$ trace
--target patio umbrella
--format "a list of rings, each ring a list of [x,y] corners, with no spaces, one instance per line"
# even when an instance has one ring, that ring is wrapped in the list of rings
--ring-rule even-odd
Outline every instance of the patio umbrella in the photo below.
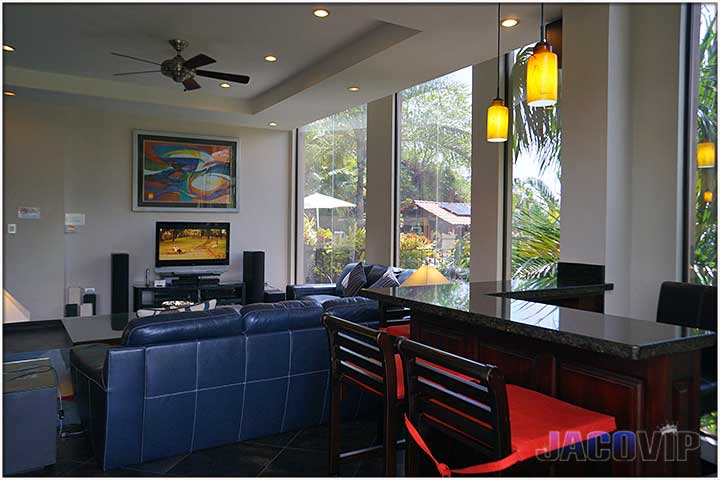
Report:
[[[319,209],[331,209],[349,207],[355,207],[355,204],[348,202],[316,192],[304,198],[304,209],[316,209],[316,230],[319,231]]]

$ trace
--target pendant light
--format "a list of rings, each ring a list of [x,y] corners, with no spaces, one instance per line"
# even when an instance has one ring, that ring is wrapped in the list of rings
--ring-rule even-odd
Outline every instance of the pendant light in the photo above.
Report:
[[[709,190],[703,192],[703,199],[705,203],[709,203],[712,202],[713,198],[713,192]]]
[[[535,46],[532,54],[528,60],[527,65],[527,102],[530,107],[546,107],[556,105],[558,96],[558,59],[556,54],[552,50],[552,46],[547,43],[544,21],[544,5],[541,3],[540,28],[541,40]]]
[[[714,168],[716,161],[716,147],[714,142],[706,140],[700,141],[697,146],[697,168]]]
[[[508,134],[508,121],[509,113],[508,108],[500,97],[499,83],[500,81],[500,3],[498,3],[497,34],[497,72],[496,97],[492,102],[487,113],[487,142],[506,142]]]

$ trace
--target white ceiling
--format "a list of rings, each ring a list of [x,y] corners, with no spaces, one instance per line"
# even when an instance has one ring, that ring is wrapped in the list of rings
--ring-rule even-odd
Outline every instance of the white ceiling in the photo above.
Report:
[[[271,121],[288,130],[356,104],[367,102],[496,55],[496,4],[324,4],[331,14],[326,20],[312,16],[312,4],[5,4],[3,42],[13,45],[17,51],[4,54],[4,82],[21,96],[41,96],[46,100],[69,101],[82,95],[106,106],[149,112],[170,111],[204,120],[264,127]],[[159,62],[175,55],[167,40],[180,37],[191,42],[184,54],[185,59],[202,52],[218,60],[205,69],[250,75],[251,83],[221,90],[216,79],[197,78],[203,89],[184,93],[181,85],[158,73],[117,77],[113,73],[154,69],[152,65],[109,55],[113,51]],[[538,33],[539,5],[505,4],[502,15],[521,19],[518,27],[502,30],[504,52],[536,40]],[[560,7],[546,7],[546,18],[559,17]],[[280,60],[271,64],[262,59],[271,52]],[[353,94],[347,91],[349,85],[360,85],[361,91]]]

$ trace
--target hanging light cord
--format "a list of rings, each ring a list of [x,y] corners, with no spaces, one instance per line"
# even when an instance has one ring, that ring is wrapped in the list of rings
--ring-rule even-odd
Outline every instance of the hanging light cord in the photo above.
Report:
[[[496,94],[496,98],[500,98],[499,92],[500,72],[500,10],[502,4],[498,3],[497,10],[497,52],[497,71]]]
[[[544,3],[541,3],[540,27],[540,32],[541,40],[544,44],[546,41],[546,35],[544,23]]]

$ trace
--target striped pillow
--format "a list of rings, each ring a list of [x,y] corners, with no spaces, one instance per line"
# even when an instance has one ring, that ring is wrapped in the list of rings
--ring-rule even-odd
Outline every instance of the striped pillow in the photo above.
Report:
[[[138,318],[170,313],[185,312],[207,311],[216,309],[217,301],[215,298],[204,302],[199,303],[182,308],[168,308],[146,309],[139,309],[136,313]]]
[[[343,290],[343,295],[346,297],[350,297],[354,296],[366,285],[367,281],[363,264],[360,262],[349,272],[341,282]]]
[[[396,287],[400,286],[400,283],[393,271],[393,267],[388,267],[384,273],[376,282],[372,284],[369,288],[381,288]]]

